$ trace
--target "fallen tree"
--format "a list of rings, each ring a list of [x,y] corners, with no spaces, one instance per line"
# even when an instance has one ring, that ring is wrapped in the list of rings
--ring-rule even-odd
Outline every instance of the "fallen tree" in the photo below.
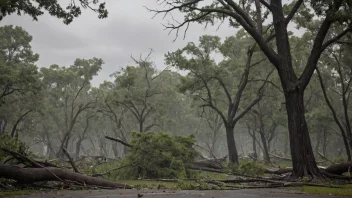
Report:
[[[225,157],[217,159],[218,158],[210,159],[200,160],[193,162],[189,168],[192,169],[200,170],[202,169],[206,169],[209,171],[215,169],[223,169],[223,167],[221,164],[221,163],[226,161],[227,156],[225,156]],[[109,136],[105,136],[105,138],[119,143],[130,148],[132,148],[134,147],[130,144],[118,138],[111,137]],[[215,172],[217,171],[212,171]],[[222,172],[221,170],[220,172]]]
[[[15,180],[20,183],[27,184],[31,184],[36,182],[51,181],[73,181],[78,182],[84,185],[89,185],[105,187],[116,188],[131,188],[129,185],[117,183],[98,178],[94,177],[87,176],[79,173],[77,173],[64,169],[52,167],[36,168],[23,168],[4,164],[0,164],[0,177],[7,179],[11,179]]]
[[[18,159],[18,165],[24,164],[25,167],[11,165],[0,163],[0,178],[11,179],[15,180],[20,183],[27,184],[32,184],[36,182],[53,181],[58,181],[62,182],[71,181],[85,186],[88,185],[103,187],[108,188],[132,188],[128,185],[127,185],[109,181],[102,179],[85,175],[79,172],[75,165],[71,163],[74,168],[77,172],[73,172],[69,170],[63,168],[57,167],[52,167],[55,166],[51,164],[39,162],[32,160],[24,155],[8,149],[4,148],[0,148],[0,151],[6,153],[14,158]],[[50,167],[45,167],[46,164]]]

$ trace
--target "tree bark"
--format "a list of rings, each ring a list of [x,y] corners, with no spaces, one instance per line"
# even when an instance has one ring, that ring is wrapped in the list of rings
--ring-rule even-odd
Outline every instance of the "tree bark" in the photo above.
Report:
[[[229,161],[233,163],[239,164],[238,155],[238,154],[234,137],[234,126],[230,126],[226,125],[226,130],[227,142],[229,157]]]
[[[300,90],[297,86],[297,88],[288,92],[285,92],[285,96],[287,112],[288,116],[288,125],[290,140],[290,145],[293,167],[292,177],[300,177],[309,175],[314,176],[320,177],[321,175],[319,168],[317,166],[313,152],[310,138],[306,121],[305,117],[304,96],[303,90]]]

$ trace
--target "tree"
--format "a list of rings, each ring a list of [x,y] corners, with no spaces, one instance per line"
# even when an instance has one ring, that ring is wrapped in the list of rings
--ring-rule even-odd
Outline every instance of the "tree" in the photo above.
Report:
[[[52,112],[47,112],[45,113],[50,114],[55,123],[60,134],[62,134],[60,142],[60,146],[57,153],[58,157],[62,157],[63,153],[61,148],[67,149],[69,142],[72,137],[72,133],[81,115],[89,109],[94,108],[97,102],[95,98],[91,98],[89,94],[90,90],[90,82],[92,79],[98,72],[101,68],[103,61],[97,58],[94,58],[89,60],[77,59],[71,67],[60,67],[57,65],[53,65],[48,68],[40,68],[43,75],[43,83],[46,85],[48,98],[52,106],[48,109]]]
[[[79,1],[74,0],[70,1],[70,2],[66,8],[63,8],[57,0],[37,0],[33,1],[29,0],[0,0],[0,21],[6,16],[15,13],[18,15],[27,14],[37,21],[39,16],[44,14],[44,10],[49,12],[49,14],[60,19],[63,19],[64,24],[70,24],[73,20],[81,15],[81,7],[85,9],[89,9],[93,11],[98,13],[98,17],[102,19],[108,17],[108,12],[105,7],[105,3],[99,3],[99,0],[87,1],[89,0],[77,0]]]
[[[11,137],[18,136],[23,124],[31,114],[37,112],[37,108],[41,99],[41,91],[42,85],[40,81],[40,75],[37,67],[34,63],[40,58],[38,54],[33,53],[30,43],[32,41],[32,37],[24,30],[20,27],[9,25],[7,26],[0,27],[0,134],[8,133]],[[27,124],[27,131],[32,129],[31,124]]]
[[[162,104],[157,101],[157,96],[162,95],[162,89],[161,82],[157,81],[160,75],[154,67],[153,69],[153,63],[149,59],[152,51],[151,50],[145,59],[140,58],[140,61],[133,58],[138,67],[128,66],[127,65],[126,69],[122,69],[122,74],[119,72],[115,73],[115,94],[116,98],[112,101],[118,106],[122,106],[122,108],[126,108],[133,115],[136,120],[138,124],[138,132],[146,132],[150,130],[154,127],[158,125],[157,121],[161,114],[160,110],[163,108],[156,108]]]
[[[347,157],[350,162],[351,160],[352,138],[349,114],[349,100],[351,93],[351,87],[352,77],[351,75],[352,69],[350,65],[351,60],[350,56],[352,52],[350,48],[343,45],[341,45],[336,48],[330,48],[324,63],[323,63],[327,68],[317,69],[317,73],[324,97],[325,100],[341,133],[344,143]],[[341,116],[339,111],[337,111],[333,104],[332,98],[336,98],[336,97],[329,97],[328,90],[331,90],[337,97],[337,100],[342,101],[339,105],[343,111]],[[326,85],[328,80],[333,83],[328,84],[331,86]],[[324,84],[323,75],[327,79]],[[325,70],[323,74],[322,73],[320,70]],[[333,66],[331,69],[330,65]]]
[[[32,52],[30,42],[32,41],[32,37],[24,30],[21,27],[9,25],[7,26],[0,27],[0,102],[0,106],[4,102],[4,98],[9,95],[15,93],[21,93],[39,91],[40,87],[40,83],[39,79],[38,70],[34,63],[39,59],[39,55]]]
[[[175,25],[171,24],[166,27],[179,30],[182,26],[187,25],[193,22],[208,23],[214,24],[214,20],[228,18],[231,25],[235,27],[241,26],[247,31],[256,42],[268,59],[275,67],[278,72],[284,93],[288,118],[288,125],[290,140],[290,144],[293,167],[292,177],[301,177],[306,175],[319,176],[323,176],[316,164],[304,112],[304,92],[315,70],[322,52],[329,46],[344,37],[352,28],[350,23],[351,19],[349,14],[352,10],[351,4],[346,0],[325,1],[319,0],[304,1],[302,0],[291,1],[284,5],[281,0],[274,0],[270,1],[262,0],[254,0],[255,6],[252,6],[252,1],[241,1],[238,3],[232,0],[216,0],[207,2],[200,0],[180,1],[172,0],[162,1],[170,8],[161,10],[151,10],[157,13],[168,13],[179,10],[186,15],[183,22]],[[293,20],[301,27],[307,28],[312,34],[313,38],[310,42],[311,51],[308,57],[305,61],[305,65],[302,73],[297,73],[294,68],[289,37],[288,24]],[[341,27],[341,31],[333,35],[327,37],[329,30],[337,27]],[[274,48],[269,41],[276,40]],[[272,19],[272,22],[267,20],[269,15]],[[313,17],[317,17],[316,21]],[[311,20],[311,23],[306,22]]]
[[[228,37],[222,45],[218,36],[202,36],[199,40],[200,43],[197,47],[194,43],[190,43],[185,47],[175,52],[166,54],[166,63],[173,66],[190,72],[186,77],[182,78],[182,85],[180,89],[183,92],[189,91],[193,98],[199,101],[201,108],[210,108],[218,113],[221,118],[226,129],[227,143],[230,162],[238,163],[238,154],[235,141],[234,133],[234,129],[239,120],[262,98],[262,90],[266,83],[263,83],[254,99],[244,107],[239,106],[249,79],[249,69],[261,63],[265,60],[253,57],[260,60],[252,64],[252,59],[254,52],[254,46],[251,46],[248,51],[241,49],[236,46],[240,43],[246,43],[246,36],[240,33],[235,37]],[[218,66],[211,56],[218,49],[225,58]],[[238,85],[235,89],[232,80],[237,79]],[[190,55],[190,59],[185,55]],[[242,71],[242,75],[237,75]],[[221,98],[226,98],[225,101]],[[225,115],[225,110],[227,111]]]

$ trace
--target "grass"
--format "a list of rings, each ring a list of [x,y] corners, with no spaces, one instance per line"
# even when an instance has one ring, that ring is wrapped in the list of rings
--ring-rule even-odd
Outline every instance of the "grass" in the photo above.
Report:
[[[342,188],[337,188],[319,187],[308,186],[298,187],[294,187],[288,189],[297,190],[310,194],[316,194],[325,195],[344,196],[352,196],[352,185],[350,184],[348,185],[344,185],[340,187]]]
[[[13,195],[29,195],[34,194],[40,192],[36,190],[17,190],[13,191],[9,190],[10,191],[0,191],[0,197],[3,197]]]

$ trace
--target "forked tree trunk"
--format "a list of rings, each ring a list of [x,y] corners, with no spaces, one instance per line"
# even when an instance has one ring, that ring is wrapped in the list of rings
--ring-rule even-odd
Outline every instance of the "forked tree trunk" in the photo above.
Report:
[[[238,158],[238,154],[234,137],[234,126],[226,126],[226,128],[227,144],[228,148],[229,160],[230,162],[238,164],[239,162]]]
[[[265,136],[262,131],[261,133],[260,131],[261,141],[262,139],[263,151],[264,159],[265,163],[270,163],[270,158],[267,144]]]
[[[305,116],[304,99],[304,94],[303,90],[297,89],[285,92],[285,96],[287,112],[288,116],[288,125],[290,140],[290,147],[292,159],[293,167],[292,177],[300,177],[309,175],[321,177],[320,169],[317,166],[313,152],[310,138],[306,121]]]

